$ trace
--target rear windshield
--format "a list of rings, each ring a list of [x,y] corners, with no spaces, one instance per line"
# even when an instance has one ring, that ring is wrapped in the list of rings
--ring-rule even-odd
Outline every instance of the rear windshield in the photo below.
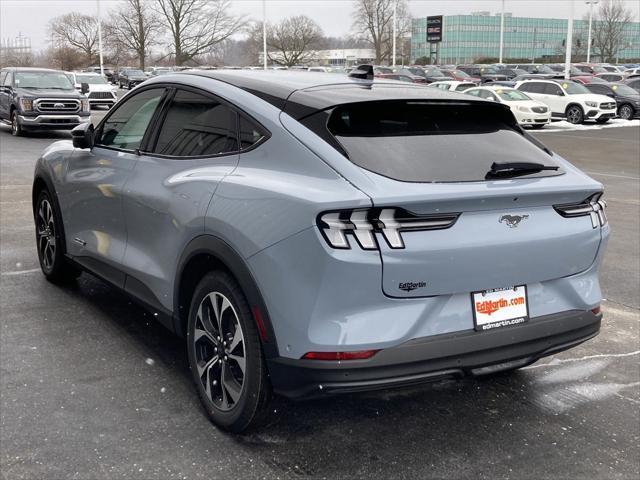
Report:
[[[365,169],[397,180],[409,182],[446,182],[483,181],[493,162],[532,162],[554,165],[549,153],[526,138],[519,132],[509,111],[492,105],[472,104],[459,102],[446,104],[415,101],[380,101],[349,104],[336,107],[330,113],[326,127],[331,137],[329,141],[355,164]],[[562,171],[545,171],[525,176],[526,178],[556,175]],[[315,131],[323,123],[309,120],[304,122]]]

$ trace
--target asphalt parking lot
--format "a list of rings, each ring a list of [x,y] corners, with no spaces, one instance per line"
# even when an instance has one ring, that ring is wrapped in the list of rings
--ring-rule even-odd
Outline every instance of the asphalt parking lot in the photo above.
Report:
[[[74,286],[58,287],[46,282],[39,272],[31,214],[30,192],[34,162],[42,149],[56,139],[69,138],[67,133],[41,133],[29,138],[12,138],[8,127],[0,126],[0,470],[2,478],[91,479],[132,478],[325,478],[636,479],[640,477],[640,224],[640,126],[535,133],[544,143],[605,184],[609,218],[613,231],[601,278],[605,299],[603,329],[598,337],[574,349],[543,360],[512,375],[444,382],[407,390],[362,394],[296,403],[276,398],[270,423],[261,430],[241,437],[222,433],[208,422],[191,384],[184,345],[126,297],[85,274]]]

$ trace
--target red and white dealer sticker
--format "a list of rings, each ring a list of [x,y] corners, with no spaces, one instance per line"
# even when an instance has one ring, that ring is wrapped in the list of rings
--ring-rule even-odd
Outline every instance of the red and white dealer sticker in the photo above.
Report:
[[[475,330],[486,330],[523,323],[528,320],[528,306],[526,285],[475,292],[471,294],[472,299]]]

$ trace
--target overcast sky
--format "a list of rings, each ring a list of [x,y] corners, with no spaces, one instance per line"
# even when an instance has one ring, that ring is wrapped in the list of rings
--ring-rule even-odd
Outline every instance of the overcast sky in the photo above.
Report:
[[[77,11],[89,14],[96,14],[96,0],[0,0],[0,38],[14,38],[20,34],[31,38],[33,48],[37,50],[46,47],[48,43],[47,24],[51,18],[68,12]],[[284,17],[299,14],[305,14],[317,21],[326,35],[341,36],[349,33],[352,21],[351,16],[353,5],[350,0],[267,0],[267,21],[276,21]],[[462,14],[480,10],[488,10],[494,13],[500,10],[501,0],[409,0],[410,11],[414,17],[443,14]],[[506,0],[506,11],[511,12],[516,16],[567,18],[570,11],[570,0]],[[262,0],[233,0],[231,9],[236,13],[257,19],[262,17]],[[99,0],[104,19],[108,18],[108,12],[119,4],[119,0]],[[579,19],[589,11],[583,0],[575,0],[575,18]],[[640,0],[630,0],[625,3],[634,13],[636,21],[640,16]]]

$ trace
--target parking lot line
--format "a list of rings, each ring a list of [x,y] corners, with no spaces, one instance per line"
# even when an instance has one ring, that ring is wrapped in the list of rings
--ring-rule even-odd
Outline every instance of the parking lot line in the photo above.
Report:
[[[585,174],[586,173],[590,175],[598,175],[612,177],[619,178],[623,178],[635,180],[640,180],[640,177],[637,177],[625,175],[611,174],[598,172],[588,171],[585,170]]]
[[[571,135],[564,133],[555,133],[558,131],[541,131],[538,133],[548,135],[575,138],[581,138],[588,139],[592,140],[594,138],[589,136],[575,135]],[[598,140],[606,140],[616,142],[639,143],[640,139],[639,140],[631,139],[624,139],[605,137],[598,137]]]
[[[627,357],[636,355],[640,354],[640,350],[636,350],[636,351],[624,353],[614,354],[602,354],[590,355],[577,358],[555,359],[553,362],[547,363],[530,365],[522,368],[522,370],[539,368],[541,367],[556,366],[561,364],[575,362],[589,360],[597,358],[614,358]]]
[[[42,270],[39,268],[35,268],[33,269],[15,271],[3,272],[0,274],[3,276],[13,276],[29,274],[39,272]]]

